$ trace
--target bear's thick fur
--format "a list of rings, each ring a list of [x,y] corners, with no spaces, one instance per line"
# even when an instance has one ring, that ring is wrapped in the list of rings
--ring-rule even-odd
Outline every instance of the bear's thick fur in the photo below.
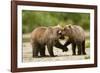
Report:
[[[45,46],[47,46],[48,51],[50,55],[50,56],[54,57],[55,56],[53,52],[53,46],[54,46],[63,50],[63,51],[67,51],[68,50],[67,47],[66,47],[61,44],[60,45],[59,39],[62,38],[63,38],[62,33],[62,28],[58,27],[54,26],[56,27],[38,27],[32,31],[31,40],[33,52],[33,57],[37,57],[40,56],[42,57],[46,56],[45,53]]]
[[[67,45],[72,44],[72,49],[73,55],[76,55],[76,45],[78,47],[78,51],[77,54],[80,55],[85,55],[86,54],[85,49],[85,32],[82,28],[82,27],[75,25],[69,25],[71,24],[67,25],[64,27],[64,29],[63,33],[66,37],[67,35],[69,39],[68,39],[64,45],[65,46],[69,46]]]

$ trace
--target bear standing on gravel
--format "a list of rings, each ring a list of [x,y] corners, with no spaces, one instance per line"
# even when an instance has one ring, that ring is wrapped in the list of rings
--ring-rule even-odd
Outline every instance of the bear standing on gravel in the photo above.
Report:
[[[45,46],[47,46],[48,51],[50,55],[50,56],[54,57],[55,56],[53,52],[53,46],[54,46],[63,50],[63,51],[67,51],[68,50],[65,45],[65,48],[61,43],[60,45],[59,39],[62,39],[63,37],[62,32],[62,28],[57,26],[53,27],[38,27],[32,31],[31,37],[31,41],[33,53],[33,57],[39,57],[37,56],[43,57],[47,56],[45,54]]]
[[[71,24],[67,25],[64,27],[64,29],[63,33],[66,37],[67,35],[69,39],[67,40],[69,41],[65,41],[67,42],[63,45],[65,46],[69,46],[67,45],[72,44],[72,49],[73,55],[76,55],[76,45],[78,49],[78,50],[77,54],[80,55],[85,55],[86,54],[85,49],[85,32],[80,26],[74,25],[69,25]]]

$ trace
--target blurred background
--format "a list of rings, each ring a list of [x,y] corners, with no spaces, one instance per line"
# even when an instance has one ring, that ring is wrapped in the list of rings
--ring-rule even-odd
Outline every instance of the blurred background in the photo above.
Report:
[[[23,10],[22,13],[22,20],[23,28],[22,26],[23,33],[29,33],[30,32],[35,28],[39,26],[54,26],[58,24],[60,24],[62,26],[69,24],[72,24],[79,25],[84,28],[84,29],[89,31],[90,25],[90,14],[88,13],[74,13],[60,12],[50,12],[36,11]]]

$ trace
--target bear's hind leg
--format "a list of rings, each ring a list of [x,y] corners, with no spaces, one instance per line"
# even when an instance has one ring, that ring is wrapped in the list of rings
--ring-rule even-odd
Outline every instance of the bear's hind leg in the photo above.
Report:
[[[82,43],[78,43],[77,45],[78,49],[78,55],[81,55],[82,53]]]
[[[33,57],[38,57],[38,52],[39,54],[38,48],[34,47],[32,53],[33,51]]]
[[[76,44],[74,43],[72,43],[72,49],[73,55],[76,55]]]
[[[85,39],[82,43],[82,54],[85,55],[86,55],[85,48]]]
[[[40,48],[40,57],[45,57],[46,56],[45,53],[45,45],[42,45]]]

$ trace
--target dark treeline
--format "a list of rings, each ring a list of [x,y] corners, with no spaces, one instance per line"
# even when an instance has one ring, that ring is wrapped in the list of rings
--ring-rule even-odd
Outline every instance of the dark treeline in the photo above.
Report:
[[[60,24],[62,27],[68,24],[73,24],[82,26],[85,30],[89,30],[90,26],[90,14],[88,13],[75,13],[61,12],[49,12],[39,11],[35,11],[23,10],[22,13],[22,26],[23,24],[22,29],[23,33],[29,33],[30,32],[35,28],[39,26],[54,26],[58,24]]]

